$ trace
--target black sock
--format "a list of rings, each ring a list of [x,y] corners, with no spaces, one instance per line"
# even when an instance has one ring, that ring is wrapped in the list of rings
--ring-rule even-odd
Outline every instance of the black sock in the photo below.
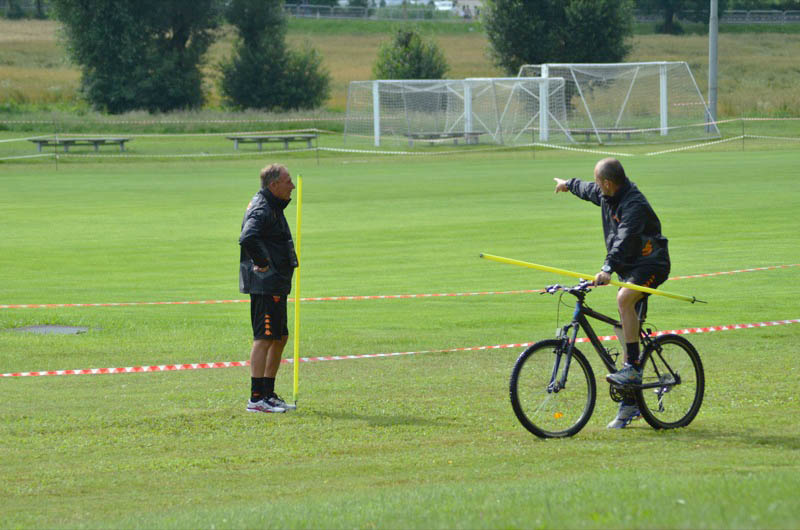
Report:
[[[264,395],[267,396],[271,396],[274,392],[275,378],[271,378],[267,377],[263,379],[264,381]]]
[[[628,361],[626,361],[630,364],[638,367],[639,363],[639,345],[638,341],[633,343],[626,343],[626,350]]]
[[[260,400],[265,394],[264,390],[265,382],[265,378],[261,378],[251,377],[251,396],[250,400],[253,402]]]

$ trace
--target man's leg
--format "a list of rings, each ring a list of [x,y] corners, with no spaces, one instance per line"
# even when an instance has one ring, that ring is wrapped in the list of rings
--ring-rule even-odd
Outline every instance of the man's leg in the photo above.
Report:
[[[642,373],[638,365],[639,355],[639,322],[635,307],[637,302],[644,296],[642,292],[627,288],[622,288],[618,291],[617,300],[621,323],[623,328],[622,337],[625,343],[625,364],[623,368],[615,373],[607,376],[609,382],[617,384],[641,384]],[[625,428],[632,421],[640,417],[640,413],[635,401],[631,396],[625,396],[621,402],[617,416],[606,427],[613,429]]]
[[[282,353],[288,340],[288,335],[283,335],[280,339],[271,341],[266,359],[264,374],[266,393],[267,396],[274,400],[274,403],[287,410],[295,410],[297,405],[287,403],[275,393],[274,389],[276,376],[281,363]]]
[[[266,351],[264,367],[262,372],[264,377],[266,377],[274,379],[276,377],[280,364],[282,358],[282,354],[288,340],[288,335],[286,335],[277,340],[263,341],[268,343],[268,349]]]
[[[265,369],[267,364],[268,352],[270,346],[273,341],[261,339],[256,339],[253,343],[250,356],[250,365],[251,377],[258,378],[264,377]]]
[[[618,308],[623,329],[623,335],[626,348],[624,359],[626,363],[638,365],[639,327],[639,321],[635,306],[637,302],[644,297],[644,293],[630,288],[621,288],[618,292],[617,296]]]
[[[285,412],[286,408],[270,400],[274,386],[274,374],[271,380],[265,376],[270,364],[270,350],[274,348],[274,343],[281,341],[270,340],[272,309],[270,305],[272,298],[257,294],[251,294],[251,318],[254,338],[250,356],[251,394],[247,408],[248,412]],[[277,364],[281,361],[279,351]]]

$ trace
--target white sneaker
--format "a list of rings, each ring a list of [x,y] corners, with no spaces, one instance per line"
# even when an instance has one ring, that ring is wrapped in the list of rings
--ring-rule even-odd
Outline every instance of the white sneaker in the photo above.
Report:
[[[250,412],[281,413],[285,413],[287,409],[279,405],[277,401],[270,397],[268,398],[263,398],[254,402],[249,399],[246,410]]]
[[[273,403],[282,408],[283,408],[287,411],[292,411],[297,409],[296,405],[287,403],[279,396],[274,393],[269,398]]]
[[[610,429],[621,429],[627,427],[631,422],[641,418],[641,414],[637,405],[626,405],[621,402],[618,414],[606,427]]]

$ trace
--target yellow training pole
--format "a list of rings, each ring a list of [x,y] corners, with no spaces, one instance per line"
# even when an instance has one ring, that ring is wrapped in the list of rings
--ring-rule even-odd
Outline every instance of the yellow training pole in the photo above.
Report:
[[[487,254],[481,253],[479,257],[502,263],[510,264],[570,276],[581,279],[593,281],[595,276],[547,266],[518,260]],[[706,303],[695,298],[650,288],[629,283],[610,280],[610,284],[615,286],[624,287],[651,294],[660,295],[692,303],[697,302]]]
[[[296,242],[295,250],[298,261],[298,266],[295,272],[294,307],[294,345],[293,368],[293,400],[295,404],[297,403],[299,383],[299,341],[300,319],[300,275],[302,263],[301,256],[301,236],[302,214],[302,176],[298,174],[297,181]]]

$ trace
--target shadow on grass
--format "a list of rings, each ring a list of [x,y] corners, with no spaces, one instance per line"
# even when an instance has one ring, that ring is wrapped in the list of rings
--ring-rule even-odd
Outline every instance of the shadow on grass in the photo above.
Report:
[[[772,447],[781,449],[796,450],[800,449],[800,439],[796,435],[759,432],[750,432],[734,430],[704,429],[690,426],[686,428],[655,431],[661,436],[667,436],[684,441],[732,442],[748,446],[757,446]]]
[[[451,426],[457,423],[454,419],[446,418],[442,418],[430,419],[407,415],[390,415],[392,414],[379,415],[359,414],[351,412],[314,411],[313,414],[319,417],[337,420],[348,420],[361,421],[365,422],[371,426],[397,426],[404,425],[427,426]]]

